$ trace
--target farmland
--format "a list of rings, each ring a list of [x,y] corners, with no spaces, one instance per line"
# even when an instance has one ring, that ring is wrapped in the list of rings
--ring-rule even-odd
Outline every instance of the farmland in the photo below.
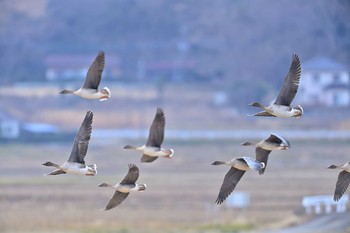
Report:
[[[165,146],[171,146],[176,150],[172,159],[159,159],[151,164],[139,164],[139,154],[123,150],[122,146],[127,142],[123,140],[119,140],[112,144],[95,143],[92,137],[86,163],[98,163],[98,174],[94,177],[82,177],[65,175],[59,176],[42,176],[51,170],[39,164],[50,160],[58,163],[63,162],[70,152],[71,143],[27,144],[10,144],[2,145],[2,161],[0,165],[1,205],[0,218],[1,232],[45,232],[49,231],[66,232],[175,232],[180,230],[184,232],[216,232],[225,231],[225,227],[244,229],[274,228],[302,221],[306,217],[301,206],[301,200],[304,195],[332,195],[338,172],[324,169],[332,163],[343,163],[350,152],[347,141],[313,141],[309,142],[291,141],[292,147],[289,151],[278,151],[271,154],[266,173],[262,176],[252,172],[245,174],[235,191],[244,191],[250,193],[250,205],[245,210],[229,209],[224,205],[217,207],[214,203],[224,175],[227,171],[228,167],[216,167],[208,165],[215,160],[228,160],[236,156],[253,155],[254,149],[240,146],[238,141],[166,141]],[[140,176],[138,183],[147,183],[147,190],[142,193],[133,193],[118,207],[109,211],[102,211],[114,191],[97,187],[102,182],[114,183],[123,178],[126,172],[128,163],[136,163],[140,169]],[[133,141],[135,145],[142,141]]]

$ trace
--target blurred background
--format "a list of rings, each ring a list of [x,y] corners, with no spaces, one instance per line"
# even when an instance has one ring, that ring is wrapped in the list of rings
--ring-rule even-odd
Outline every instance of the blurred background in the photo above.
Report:
[[[327,1],[247,0],[188,1],[150,0],[75,0],[0,0],[0,156],[0,232],[244,232],[258,232],[292,228],[297,232],[350,232],[350,217],[345,210],[349,205],[345,196],[340,207],[327,200],[333,195],[338,171],[325,169],[332,164],[341,164],[350,161],[350,2],[346,0]],[[268,137],[274,131],[290,140],[291,148],[287,151],[275,151],[271,153],[267,170],[263,176],[250,171],[244,176],[231,196],[222,206],[216,206],[215,200],[228,167],[215,167],[208,165],[215,160],[227,160],[241,156],[255,157],[255,148],[239,146],[244,141],[258,141]],[[247,105],[255,100],[268,105],[277,95],[290,66],[293,54],[299,54],[302,66],[302,75],[299,90],[292,106],[302,104],[305,114],[301,119],[280,119],[247,117],[258,110]],[[74,137],[88,109],[94,112],[93,132],[86,160],[88,164],[97,163],[99,173],[94,177],[78,177],[65,175],[52,177],[42,176],[50,170],[40,164],[47,161],[62,163],[68,158]],[[164,147],[175,149],[173,159],[159,159],[151,164],[140,164],[140,154],[123,150],[124,144],[144,144],[157,107],[163,107],[167,120]],[[62,96],[57,93],[64,88],[79,88],[84,81],[87,70],[100,49],[106,52],[106,63],[100,87],[108,86],[113,96],[107,101],[90,101],[74,96]],[[101,211],[114,191],[96,187],[103,182],[114,183],[123,178],[127,171],[127,163],[136,163],[140,170],[139,182],[148,184],[146,192],[133,194],[117,208],[105,212]],[[314,200],[308,208],[305,200]]]

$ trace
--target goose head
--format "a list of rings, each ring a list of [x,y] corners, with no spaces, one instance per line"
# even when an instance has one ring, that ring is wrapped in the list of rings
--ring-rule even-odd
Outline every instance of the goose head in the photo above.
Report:
[[[288,142],[281,142],[279,146],[279,149],[282,150],[286,150],[290,148],[290,146]]]
[[[93,176],[97,174],[97,168],[96,164],[91,165],[87,166],[87,170],[85,175],[89,176]]]
[[[296,106],[296,107],[292,109],[293,113],[293,116],[291,117],[295,118],[299,118],[303,115],[303,111],[304,112],[302,107],[300,105]]]
[[[289,146],[283,143],[281,143],[279,147],[281,151],[282,150],[286,150],[290,147]]]
[[[110,98],[111,94],[110,90],[106,87],[105,87],[99,91],[101,93],[100,100],[101,101],[102,101],[106,100]]]

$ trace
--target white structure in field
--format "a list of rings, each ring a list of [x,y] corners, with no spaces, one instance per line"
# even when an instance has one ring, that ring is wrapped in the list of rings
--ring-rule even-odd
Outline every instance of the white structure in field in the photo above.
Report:
[[[332,206],[336,207],[335,208],[335,212],[337,213],[341,213],[346,212],[347,208],[347,204],[349,200],[349,197],[346,193],[339,201],[335,202],[332,195],[309,196],[307,196],[303,197],[302,204],[305,209],[306,214],[322,214],[322,212],[326,213],[328,214],[332,212]]]
[[[233,194],[228,197],[225,203],[227,207],[232,208],[238,208],[243,209],[248,207],[250,203],[250,197],[249,193],[245,192],[234,192]]]
[[[0,140],[3,139],[17,139],[20,135],[20,128],[21,126],[19,121],[2,110],[0,110]]]
[[[299,104],[306,106],[318,106],[341,107],[345,107],[350,105],[350,93],[349,86],[350,82],[349,77],[349,73],[346,67],[326,57],[318,57],[302,63],[302,70],[299,90],[297,96]]]

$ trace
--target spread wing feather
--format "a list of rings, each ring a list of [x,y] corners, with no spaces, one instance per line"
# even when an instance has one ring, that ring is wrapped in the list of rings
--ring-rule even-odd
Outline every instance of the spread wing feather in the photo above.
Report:
[[[95,89],[97,90],[101,80],[102,74],[105,64],[105,55],[104,51],[100,51],[92,64],[91,64],[87,73],[85,81],[83,85],[83,88],[90,89]]]
[[[141,158],[141,162],[144,162],[149,163],[154,161],[159,157],[154,156],[150,156],[145,154],[143,154]]]
[[[117,206],[123,202],[127,197],[130,194],[128,193],[123,193],[119,191],[115,191],[114,195],[113,196],[105,208],[105,210],[109,210]]]
[[[301,66],[300,61],[298,55],[294,54],[293,57],[291,65],[288,73],[285,78],[284,82],[281,88],[278,96],[275,102],[275,104],[287,106],[290,106],[297,92],[299,86],[301,71]]]
[[[270,113],[266,111],[263,111],[256,113],[250,116],[255,116],[270,117],[275,117],[277,116],[273,115]]]
[[[282,143],[282,142],[288,146],[289,148],[290,146],[290,144],[288,140],[283,137],[276,134],[272,134],[274,133],[270,134],[269,138],[266,139],[267,142],[276,143]]]
[[[337,201],[341,198],[347,189],[350,183],[350,173],[345,171],[341,171],[338,176],[338,181],[337,179],[336,187],[334,195],[334,200]]]
[[[242,177],[244,175],[245,171],[237,169],[233,167],[232,166],[225,176],[217,198],[215,202],[218,204],[220,204],[231,194]]]
[[[121,184],[135,184],[135,183],[137,180],[139,176],[139,170],[137,166],[133,164],[128,164],[129,168],[128,172],[124,178],[120,183]]]
[[[259,174],[261,175],[264,174],[267,164],[268,159],[268,155],[269,155],[271,151],[270,150],[266,150],[259,147],[256,147],[256,160],[260,162],[263,162],[265,166],[259,170]]]
[[[162,143],[164,138],[165,122],[165,116],[163,111],[161,108],[157,108],[157,111],[154,119],[149,131],[148,142],[147,140],[146,146],[159,147],[160,147]]]
[[[89,141],[91,136],[92,128],[93,112],[89,111],[86,114],[84,119],[76,136],[74,140],[73,147],[69,158],[68,161],[73,162],[82,163],[80,164],[85,164],[84,160],[87,153]]]

